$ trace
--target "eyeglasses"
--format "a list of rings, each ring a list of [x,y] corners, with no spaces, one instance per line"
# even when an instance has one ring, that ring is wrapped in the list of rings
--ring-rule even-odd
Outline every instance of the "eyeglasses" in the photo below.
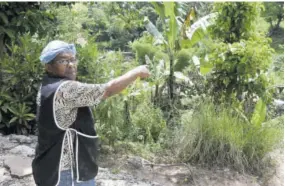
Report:
[[[65,65],[70,64],[77,65],[78,61],[75,59],[68,60],[64,59],[56,61],[58,64],[62,64]]]

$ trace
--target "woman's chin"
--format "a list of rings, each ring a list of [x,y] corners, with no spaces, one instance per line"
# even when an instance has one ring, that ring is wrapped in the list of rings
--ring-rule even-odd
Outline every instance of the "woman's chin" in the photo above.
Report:
[[[74,73],[75,74],[70,74],[66,76],[67,79],[72,80],[76,80],[76,74]]]

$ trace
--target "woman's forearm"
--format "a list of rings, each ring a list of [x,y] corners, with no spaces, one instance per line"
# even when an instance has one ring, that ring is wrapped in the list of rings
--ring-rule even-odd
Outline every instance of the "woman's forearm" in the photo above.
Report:
[[[136,80],[139,75],[140,71],[136,68],[119,77],[114,79],[107,83],[107,87],[104,94],[103,98],[106,98],[118,93],[125,89],[126,87]]]

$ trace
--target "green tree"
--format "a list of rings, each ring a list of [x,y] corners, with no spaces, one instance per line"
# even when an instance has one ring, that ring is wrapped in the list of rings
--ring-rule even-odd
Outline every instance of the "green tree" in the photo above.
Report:
[[[129,41],[133,41],[141,36],[141,34],[145,29],[143,23],[143,17],[149,14],[152,20],[156,21],[157,16],[149,3],[135,2],[101,2],[99,3],[88,3],[88,15],[93,21],[83,23],[83,28],[88,29],[90,34],[96,37],[96,42],[98,42],[98,47],[103,48],[119,50],[128,50],[129,46],[128,45]]]
[[[270,22],[270,29],[269,33],[272,34],[273,31],[279,28],[281,21],[284,20],[284,2],[264,2],[265,9],[262,13],[262,15],[269,24]]]
[[[174,95],[174,84],[175,74],[174,72],[175,66],[181,69],[188,65],[189,59],[191,57],[186,57],[184,63],[178,60],[181,55],[180,51],[184,48],[189,48],[194,46],[205,37],[205,33],[206,27],[210,25],[210,21],[216,14],[210,14],[199,19],[198,20],[196,16],[196,12],[194,8],[188,9],[186,5],[182,3],[173,2],[169,2],[159,3],[154,2],[152,3],[162,22],[163,29],[164,33],[160,33],[150,20],[145,19],[145,25],[149,33],[153,35],[155,39],[154,45],[160,45],[164,46],[166,54],[168,55],[169,61],[169,66],[168,89],[170,101],[171,101],[173,105]],[[184,16],[186,18],[183,20]]]
[[[35,125],[36,101],[36,97],[44,69],[42,65],[39,61],[39,57],[41,50],[43,47],[42,42],[39,42],[32,39],[30,35],[26,34],[19,37],[19,41],[18,44],[13,43],[9,46],[10,54],[4,53],[0,60],[2,77],[0,80],[1,87],[0,88],[0,129],[4,129],[5,132],[23,134],[32,133],[34,129]]]
[[[33,35],[37,33],[39,37],[47,36],[45,35],[49,34],[53,34],[53,29],[55,28],[52,23],[55,19],[54,14],[46,9],[43,3],[33,2],[23,2],[19,3],[13,2],[1,2],[0,5],[0,57],[4,51],[9,50],[4,46],[9,45],[14,41],[18,39],[21,34],[28,33],[31,35]]]
[[[241,2],[228,2],[226,3],[215,3],[214,7],[214,11],[219,12],[216,22],[211,28],[211,32],[215,42],[210,43],[209,46],[210,50],[205,57],[209,63],[211,63],[213,68],[211,73],[208,77],[208,86],[212,96],[213,94],[216,99],[224,98],[229,101],[233,98],[239,98],[241,97],[250,98],[256,94],[260,97],[262,97],[265,102],[270,100],[270,93],[267,87],[271,82],[267,75],[267,71],[272,59],[273,50],[269,44],[269,39],[255,32],[253,24],[261,9],[261,3]]]

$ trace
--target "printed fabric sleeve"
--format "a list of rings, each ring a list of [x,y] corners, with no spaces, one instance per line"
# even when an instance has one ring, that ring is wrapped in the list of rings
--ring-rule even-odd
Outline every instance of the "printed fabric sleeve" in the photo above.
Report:
[[[106,84],[91,84],[81,83],[77,81],[67,81],[62,84],[57,91],[55,97],[56,106],[57,106],[56,110],[61,109],[72,109],[80,107],[89,106],[96,106],[101,102],[104,92],[105,92]]]

